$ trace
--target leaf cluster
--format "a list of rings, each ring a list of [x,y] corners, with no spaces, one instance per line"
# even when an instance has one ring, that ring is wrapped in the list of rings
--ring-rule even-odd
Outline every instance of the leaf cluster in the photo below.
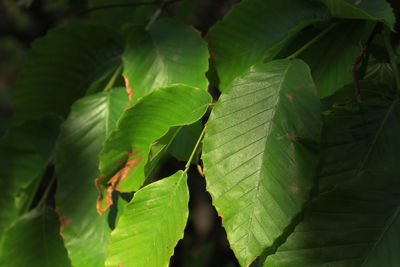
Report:
[[[244,0],[235,6],[203,36],[186,22],[195,5],[189,0],[173,4],[176,16],[164,11],[169,2],[121,3],[119,7],[102,8],[111,1],[97,0],[85,19],[75,19],[53,29],[33,43],[15,90],[15,115],[13,125],[0,140],[0,266],[168,266],[178,241],[183,238],[189,214],[188,169],[196,166],[205,178],[212,203],[221,219],[231,248],[240,266],[400,266],[400,190],[400,176],[397,168],[400,157],[400,98],[399,47],[390,37],[394,34],[395,16],[389,3],[383,0]],[[167,177],[161,177],[157,171],[168,156],[187,163],[184,168]],[[208,88],[218,88],[221,97],[212,97]],[[50,199],[55,187],[55,205]]]

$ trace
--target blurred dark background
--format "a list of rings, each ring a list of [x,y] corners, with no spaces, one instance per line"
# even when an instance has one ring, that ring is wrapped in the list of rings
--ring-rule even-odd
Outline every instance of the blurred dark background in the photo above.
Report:
[[[12,122],[13,112],[13,89],[17,81],[19,72],[24,62],[27,53],[33,40],[46,34],[48,30],[64,23],[73,18],[85,19],[85,15],[81,15],[80,11],[90,8],[92,5],[91,1],[85,0],[0,0],[0,137]],[[205,180],[194,167],[189,171],[190,209],[188,224],[185,231],[184,239],[179,242],[171,259],[171,266],[204,267],[202,266],[229,267],[239,266],[229,246],[224,229],[221,226],[221,221],[211,203],[211,198],[205,188]],[[204,36],[212,25],[224,15],[237,0],[183,0],[167,7],[166,13],[170,16],[176,15],[179,5],[183,3],[193,7],[192,11],[185,20],[196,28]],[[178,169],[184,169],[184,163],[171,158],[164,162],[160,170],[159,177],[165,177],[170,175]],[[109,4],[118,4],[118,0],[109,0]]]

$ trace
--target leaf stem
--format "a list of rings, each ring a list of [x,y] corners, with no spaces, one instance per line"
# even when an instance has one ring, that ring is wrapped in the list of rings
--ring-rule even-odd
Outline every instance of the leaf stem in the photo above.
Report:
[[[121,74],[122,70],[122,62],[117,68],[110,79],[106,86],[105,85],[104,91],[107,92],[111,90],[118,76]]]
[[[332,24],[321,32],[316,36],[299,49],[294,53],[291,55],[286,58],[292,60],[294,59],[305,50],[319,40],[334,28],[338,23],[334,23]]]
[[[389,29],[385,27],[385,29],[383,32],[382,37],[387,51],[389,55],[390,60],[394,74],[395,77],[397,90],[400,91],[400,79],[398,67],[396,63],[396,56],[395,54],[389,38],[390,34],[390,30],[387,30]]]
[[[185,168],[184,172],[187,172],[190,166],[192,160],[202,139],[205,133],[207,126],[205,126],[202,131],[193,150],[186,165],[185,164]]]
[[[149,30],[151,26],[158,18],[164,9],[167,6],[177,2],[181,1],[183,0],[172,0],[168,1],[164,0],[162,0],[158,2],[160,6],[159,7],[152,16],[151,16],[149,21],[145,28],[147,30]]]
[[[50,190],[56,179],[56,177],[54,173],[46,188],[44,193],[37,206],[40,207],[44,204],[50,191]]]

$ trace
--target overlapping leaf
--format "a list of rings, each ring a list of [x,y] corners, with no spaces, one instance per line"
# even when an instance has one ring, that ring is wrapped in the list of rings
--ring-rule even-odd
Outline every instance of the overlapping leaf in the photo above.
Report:
[[[211,96],[204,90],[183,85],[174,85],[169,87],[161,88],[144,97],[135,105],[131,108],[125,111],[118,124],[118,129],[111,134],[104,144],[104,148],[100,156],[100,171],[99,184],[103,180],[103,185],[113,189],[117,189],[123,191],[134,191],[138,190],[145,180],[144,167],[148,160],[150,145],[155,141],[166,134],[170,127],[190,124],[200,119],[207,109],[211,101]]]
[[[96,211],[96,201],[98,194],[94,181],[98,174],[98,158],[104,141],[109,134],[116,126],[116,122],[123,110],[129,106],[129,100],[124,88],[115,88],[110,92],[103,92],[87,96],[77,101],[72,107],[71,113],[62,126],[61,135],[58,143],[56,167],[58,186],[56,197],[58,211],[61,215],[63,234],[70,258],[74,266],[101,266],[106,258],[106,250],[109,240],[110,231],[107,216],[99,216]]]
[[[189,194],[187,183],[187,174],[182,171],[179,171],[173,175],[151,184],[136,192],[133,199],[126,207],[118,223],[116,228],[111,235],[111,242],[109,246],[109,253],[106,262],[106,266],[142,266],[157,267],[168,266],[170,257],[173,255],[174,249],[178,241],[182,238],[189,212],[188,208]]]
[[[55,144],[58,134],[60,122],[58,117],[49,116],[39,120],[28,121],[12,128],[5,134],[0,141],[0,185],[2,189],[0,196],[0,234],[21,214],[26,212],[31,204],[39,183],[46,168],[53,156]]]
[[[325,101],[325,127],[322,148],[323,154],[319,176],[319,186],[318,193],[304,212],[304,219],[275,254],[267,257],[264,266],[396,266],[400,264],[399,250],[400,246],[398,233],[399,221],[398,217],[400,205],[399,191],[400,185],[398,166],[400,155],[400,140],[398,136],[400,129],[400,110],[399,97],[384,88],[362,84],[363,106],[359,107],[354,99],[354,92],[351,86]]]
[[[64,116],[69,112],[70,106],[77,99],[85,94],[91,83],[119,64],[119,59],[122,52],[122,45],[117,32],[105,27],[92,25],[80,22],[72,22],[64,26],[51,30],[45,37],[34,42],[16,88],[15,102],[16,106],[16,114],[19,119],[23,119],[37,117],[50,112]]]
[[[235,80],[227,92],[223,94],[211,113],[204,142],[203,153],[204,171],[207,182],[207,189],[210,193],[228,236],[231,247],[242,266],[247,266],[265,249],[271,246],[289,224],[295,215],[299,213],[303,205],[308,199],[314,181],[318,154],[310,144],[318,142],[321,128],[319,101],[310,74],[308,66],[300,60],[280,60],[261,65],[257,65],[242,77]]]
[[[395,22],[395,17],[391,8],[389,4],[386,0],[319,0],[322,2],[331,10],[332,16],[341,18],[356,19],[362,19],[380,21],[384,22],[388,26],[393,30]]]
[[[208,82],[205,75],[208,68],[208,59],[209,55],[206,44],[196,32],[190,27],[181,25],[169,19],[161,19],[153,24],[149,30],[145,30],[141,27],[133,26],[128,27],[124,32],[127,44],[123,57],[124,72],[127,88],[132,91],[132,102],[134,103],[143,96],[148,94],[156,88],[165,87],[175,83],[181,83],[195,87],[207,89]]]
[[[148,23],[152,15],[158,9],[161,2],[157,5],[156,4],[148,5],[147,2],[155,2],[151,0],[120,0],[117,2],[114,0],[94,0],[90,2],[93,8],[98,8],[106,6],[115,5],[121,4],[121,6],[113,8],[103,8],[95,11],[88,14],[89,20],[94,22],[112,26],[113,28],[118,30],[121,25],[134,22],[135,24],[139,24],[143,26]],[[139,5],[131,5],[135,3],[135,1]]]
[[[362,44],[368,37],[372,30],[372,27],[364,21],[350,21],[338,24],[326,35],[319,41],[300,54],[299,57],[305,61],[310,67],[312,71],[312,75],[314,80],[320,97],[325,97],[333,94],[344,86],[353,81],[351,70],[352,65],[362,50]]]
[[[294,33],[300,30],[304,27],[315,22],[328,19],[329,17],[329,12],[322,4],[304,0],[246,0],[241,3],[234,6],[228,15],[224,18],[222,22],[216,24],[212,29],[210,33],[210,47],[220,81],[219,89],[223,92],[232,80],[247,71],[250,66],[257,63],[261,63],[265,59],[270,59],[274,57],[284,42]]]
[[[12,227],[4,234],[0,247],[0,265],[12,267],[31,266],[53,267],[54,266],[67,267],[71,266],[68,256],[59,233],[59,224],[57,215],[51,208],[42,208],[40,209],[35,209],[26,214],[18,219]]]

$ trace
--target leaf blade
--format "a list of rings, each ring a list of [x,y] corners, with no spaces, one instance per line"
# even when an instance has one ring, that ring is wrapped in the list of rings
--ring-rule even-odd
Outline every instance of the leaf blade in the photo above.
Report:
[[[71,265],[59,234],[58,217],[56,213],[51,208],[45,208],[41,210],[35,209],[26,214],[18,219],[14,225],[6,232],[2,239],[0,255],[0,262],[7,266],[46,266],[44,267],[56,266],[69,267]]]
[[[391,253],[387,246],[387,242],[379,242],[382,236],[389,238],[391,221],[395,230],[398,225],[397,213],[399,206],[397,160],[399,156],[399,141],[396,135],[400,128],[400,107],[398,98],[389,90],[377,90],[376,86],[366,83],[361,83],[364,107],[360,109],[354,98],[353,91],[351,86],[345,88],[330,98],[325,99],[325,128],[324,137],[325,141],[322,145],[322,157],[321,170],[318,176],[320,186],[317,195],[305,210],[304,219],[275,254],[267,257],[264,266],[288,265],[321,265],[329,263],[333,265],[360,266],[369,258],[373,263],[375,254],[386,253],[386,260],[391,260],[397,265],[400,261],[397,254]],[[391,239],[396,244],[397,235]]]
[[[189,195],[187,184],[187,175],[184,171],[179,171],[173,175],[146,186],[136,192],[133,199],[126,207],[120,219],[116,228],[112,233],[109,248],[109,253],[105,265],[108,266],[115,266],[119,264],[133,266],[152,266],[156,267],[169,265],[169,260],[179,239],[183,238],[183,233],[189,213],[188,207]]]
[[[169,87],[165,87],[154,91],[145,97],[130,109],[126,110],[120,120],[117,128],[105,142],[103,151],[100,155],[100,175],[101,179],[111,181],[113,176],[118,185],[115,189],[128,192],[138,190],[143,183],[146,177],[144,170],[144,166],[146,165],[151,144],[158,139],[166,134],[170,127],[190,124],[198,120],[203,116],[211,102],[211,97],[205,90],[178,84]]]
[[[102,92],[84,97],[73,104],[67,120],[63,123],[57,149],[57,156],[55,164],[57,179],[56,203],[58,212],[63,219],[62,232],[71,261],[74,266],[98,266],[103,264],[105,259],[111,231],[108,222],[107,214],[100,217],[96,211],[96,201],[98,194],[94,181],[98,174],[98,156],[101,151],[103,142],[109,134],[116,126],[116,121],[125,108],[129,107],[129,100],[124,88],[115,88],[110,92]]]
[[[128,27],[125,31],[127,45],[122,57],[127,86],[132,92],[132,103],[136,103],[140,98],[150,93],[154,90],[161,87],[165,87],[175,83],[180,83],[199,88],[207,89],[208,83],[205,74],[208,68],[208,59],[209,55],[206,44],[201,38],[199,34],[189,27],[181,25],[169,19],[162,19],[155,22],[149,30],[144,30],[140,27]]]
[[[311,3],[307,1],[277,0],[258,0],[256,1],[242,1],[242,3],[235,5],[223,21],[216,24],[210,31],[210,47],[211,53],[215,61],[215,67],[219,75],[220,83],[219,89],[222,91],[237,77],[243,74],[250,66],[273,58],[277,53],[282,45],[290,36],[304,27],[315,22],[329,19],[329,12],[324,6],[318,3]]]
[[[227,232],[228,239],[235,254],[242,266],[248,265],[266,248],[272,245],[275,239],[280,236],[293,217],[297,214],[308,197],[314,182],[313,174],[316,168],[315,163],[316,153],[307,148],[306,140],[318,140],[320,131],[319,104],[307,65],[301,61],[278,60],[264,65],[256,65],[244,76],[235,80],[227,93],[223,93],[210,116],[204,141],[203,153],[204,171],[207,183],[207,189],[213,198],[213,204],[222,218],[223,225]],[[292,115],[290,110],[297,110]],[[219,123],[221,118],[225,123]]]
[[[92,83],[110,70],[118,65],[120,56],[122,52],[122,45],[119,40],[119,35],[105,26],[93,25],[80,22],[71,22],[65,26],[52,30],[44,37],[35,41],[33,45],[16,87],[15,101],[17,118],[22,119],[34,118],[49,113],[54,113],[66,117],[73,102],[84,95]]]

